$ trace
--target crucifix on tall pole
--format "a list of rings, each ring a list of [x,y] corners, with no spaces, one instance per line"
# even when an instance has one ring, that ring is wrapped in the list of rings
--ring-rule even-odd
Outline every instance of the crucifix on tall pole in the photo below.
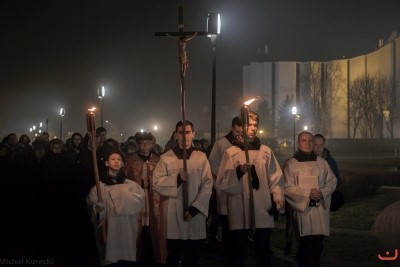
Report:
[[[185,95],[186,87],[185,83],[185,79],[186,71],[188,67],[188,59],[186,49],[187,42],[194,38],[196,36],[206,36],[209,34],[204,31],[196,31],[188,32],[184,31],[183,16],[183,9],[181,6],[179,9],[179,13],[178,32],[155,32],[155,36],[167,36],[172,38],[178,41],[179,53],[180,74],[181,82],[181,106],[182,122],[183,156],[183,171],[187,173],[187,169],[186,136],[186,118]],[[183,203],[183,212],[185,221],[186,219],[186,213],[188,210],[189,205],[188,200],[188,190],[187,181],[183,181],[182,185]]]

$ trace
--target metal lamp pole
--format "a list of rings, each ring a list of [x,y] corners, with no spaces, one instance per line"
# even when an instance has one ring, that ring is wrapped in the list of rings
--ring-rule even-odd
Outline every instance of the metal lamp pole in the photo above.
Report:
[[[62,140],[62,120],[65,115],[65,110],[66,109],[62,108],[60,110],[60,140]]]
[[[220,33],[220,25],[221,27],[220,14],[218,13],[211,13],[208,15],[207,24],[207,32],[209,33],[208,37],[210,37],[212,45],[213,53],[213,58],[212,81],[212,104],[211,125],[211,143],[212,145],[215,141],[216,131],[216,45],[218,36]]]
[[[101,127],[103,127],[103,99],[105,95],[105,88],[104,86],[100,86],[99,88],[98,86],[98,99],[99,97],[101,104],[100,102],[101,106],[100,110],[101,114]]]

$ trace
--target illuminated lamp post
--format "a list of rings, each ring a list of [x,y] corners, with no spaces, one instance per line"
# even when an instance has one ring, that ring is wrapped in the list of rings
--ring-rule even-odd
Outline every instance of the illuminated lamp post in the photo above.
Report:
[[[62,122],[63,118],[65,115],[65,109],[63,108],[61,108],[59,113],[60,117],[60,140],[62,140],[62,127],[63,129],[62,125]]]
[[[101,112],[101,127],[103,127],[103,101],[105,94],[105,87],[103,86],[99,86],[98,89],[98,97],[101,103],[100,102],[101,106],[100,108]]]
[[[213,51],[213,57],[212,80],[212,103],[211,126],[211,144],[214,144],[215,140],[216,132],[216,45],[217,39],[220,33],[221,24],[220,15],[219,13],[209,13],[207,20],[207,29],[208,37],[210,37]]]

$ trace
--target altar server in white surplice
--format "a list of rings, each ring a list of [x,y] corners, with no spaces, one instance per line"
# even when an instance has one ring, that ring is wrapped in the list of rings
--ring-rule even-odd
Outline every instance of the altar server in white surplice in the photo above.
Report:
[[[273,207],[277,207],[282,213],[284,209],[284,200],[282,171],[276,158],[272,150],[268,146],[260,144],[260,140],[256,135],[259,122],[259,116],[255,113],[249,110],[249,122],[247,128],[242,130],[247,132],[248,142],[249,163],[246,163],[244,144],[241,140],[236,140],[231,148],[227,149],[222,160],[216,183],[217,190],[225,192],[228,196],[228,215],[233,247],[232,256],[232,264],[235,266],[245,266],[245,260],[247,245],[247,240],[252,223],[254,219],[255,231],[254,238],[257,262],[257,266],[269,266],[270,259],[269,246],[269,242],[271,230],[274,226]],[[251,215],[250,192],[253,192],[254,218]],[[247,169],[251,175],[252,185],[249,189],[249,178]]]
[[[210,166],[205,153],[195,150],[192,146],[192,142],[195,134],[193,125],[190,121],[186,121],[186,128],[185,130],[186,140],[183,140],[183,127],[182,122],[178,122],[176,126],[176,134],[178,141],[178,145],[161,155],[160,160],[155,169],[153,175],[153,182],[156,191],[167,198],[163,205],[163,213],[166,217],[164,220],[166,229],[167,247],[168,253],[166,261],[166,266],[178,266],[182,257],[185,266],[197,266],[201,247],[201,240],[206,238],[206,219],[208,215],[209,200],[212,192],[213,180]],[[187,211],[183,211],[183,182],[186,182],[188,195],[188,207]],[[183,171],[183,146],[186,146],[187,171]]]
[[[319,262],[323,247],[323,242],[324,236],[330,236],[330,219],[329,215],[331,199],[331,196],[336,187],[337,180],[326,160],[313,153],[313,135],[308,132],[301,132],[298,137],[298,150],[293,157],[287,161],[284,171],[286,200],[290,206],[294,211],[294,218],[297,231],[299,235],[299,242],[298,255],[300,267],[320,266]]]

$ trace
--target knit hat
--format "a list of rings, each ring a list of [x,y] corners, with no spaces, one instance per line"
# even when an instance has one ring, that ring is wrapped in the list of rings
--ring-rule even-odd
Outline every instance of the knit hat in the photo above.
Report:
[[[138,144],[141,141],[147,140],[150,141],[152,140],[152,135],[146,132],[137,132],[135,135],[135,139]]]

